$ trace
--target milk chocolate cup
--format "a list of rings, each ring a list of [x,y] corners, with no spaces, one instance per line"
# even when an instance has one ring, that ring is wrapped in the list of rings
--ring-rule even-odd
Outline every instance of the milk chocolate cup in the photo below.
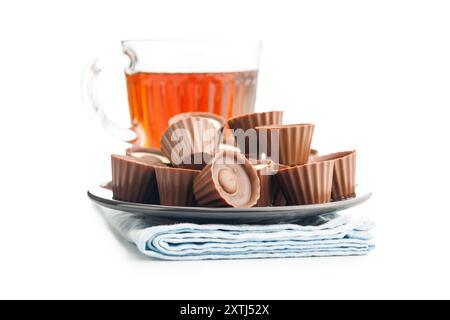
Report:
[[[218,150],[221,139],[222,128],[218,128],[208,119],[204,117],[185,117],[174,123],[165,131],[161,139],[161,150],[165,156],[169,158],[173,166],[178,167],[192,169],[201,169],[210,162]]]
[[[257,171],[258,177],[260,181],[260,197],[255,207],[264,207],[272,205],[273,202],[275,189],[274,184],[276,183],[274,180],[275,166],[272,160],[251,160],[252,164],[256,171]]]
[[[137,158],[128,156],[116,155],[111,155],[112,165],[112,189],[114,199],[124,201],[138,203],[155,204],[159,204],[159,196],[157,186],[155,171],[155,166],[144,162]]]
[[[269,112],[253,113],[241,115],[233,117],[228,120],[228,125],[230,129],[236,130],[240,129],[245,132],[250,129],[254,129],[259,126],[274,125],[281,125],[283,118],[283,111],[271,111]],[[236,142],[240,149],[243,154],[248,155],[252,152],[249,138],[245,138],[240,140],[236,138]],[[254,159],[258,156],[254,154],[250,154]],[[258,153],[257,147],[254,151]],[[257,141],[257,135],[256,137],[256,143]]]
[[[291,166],[307,164],[309,158],[312,138],[314,130],[314,124],[296,124],[292,125],[277,125],[256,127],[261,144],[262,137],[267,137],[267,150],[260,150],[260,153],[265,151],[268,157],[275,160],[279,157],[278,162],[285,165]],[[279,141],[272,141],[272,137],[276,139],[277,136]]]
[[[274,188],[273,205],[276,206],[285,206],[287,205],[287,201],[282,191],[276,178],[276,176],[274,176],[273,179],[273,190]],[[278,171],[279,170],[281,170],[289,168],[289,166],[283,165],[279,165]]]
[[[229,145],[237,147],[237,142],[234,135],[234,131],[231,129],[227,127],[226,126],[223,130],[222,139],[221,144]],[[239,151],[240,153],[240,149],[239,147]]]
[[[209,120],[213,126],[217,127],[218,128],[224,128],[226,124],[226,120],[223,117],[213,113],[207,112],[184,112],[186,113],[181,113],[174,116],[170,118],[168,122],[169,126],[170,126],[182,119],[196,117],[205,118]]]
[[[157,182],[160,198],[160,204],[168,206],[195,206],[195,200],[193,194],[193,181],[200,171],[180,168],[175,168],[164,166],[158,166],[160,167],[155,167]]]
[[[248,129],[254,128],[258,126],[275,125],[281,125],[283,118],[283,111],[269,111],[271,112],[251,113],[237,116],[233,117],[228,120],[228,126],[232,129],[236,130],[237,129],[243,129],[244,131]]]
[[[317,204],[330,202],[333,178],[333,171],[334,161],[323,161],[304,165],[287,168],[279,171],[276,178],[285,197],[288,205],[296,205]]]
[[[201,171],[194,181],[194,194],[199,206],[212,207],[235,207],[246,208],[254,206],[257,202],[260,196],[260,182],[256,171],[250,162],[241,154],[237,152],[223,151],[216,155],[214,159]]]
[[[126,149],[126,155],[132,157],[139,158],[140,160],[149,164],[159,164],[170,165],[170,161],[160,150],[156,148],[152,148],[137,146],[133,146],[133,147]]]
[[[328,161],[333,161],[334,163],[333,177],[332,198],[335,201],[346,199],[355,196],[356,178],[356,151],[349,151],[339,152],[321,156],[314,158],[313,162]]]

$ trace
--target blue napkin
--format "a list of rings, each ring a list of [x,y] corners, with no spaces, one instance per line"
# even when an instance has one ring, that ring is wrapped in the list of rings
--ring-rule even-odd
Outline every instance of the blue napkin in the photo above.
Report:
[[[375,226],[372,222],[364,218],[347,215],[328,214],[300,220],[297,224],[245,225],[176,223],[161,219],[147,218],[124,212],[107,209],[103,209],[104,215],[110,224],[126,239],[136,245],[140,252],[147,256],[164,260],[192,260],[225,259],[278,258],[366,255],[375,247],[370,242],[371,236],[369,231]]]

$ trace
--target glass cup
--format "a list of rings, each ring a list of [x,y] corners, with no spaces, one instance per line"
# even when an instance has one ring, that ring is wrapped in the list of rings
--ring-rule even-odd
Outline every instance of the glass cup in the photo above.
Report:
[[[254,111],[261,42],[257,41],[180,41],[144,40],[142,41],[122,41],[122,52],[128,56],[130,63],[125,71],[131,126],[130,128],[121,128],[107,117],[99,102],[96,86],[98,76],[101,71],[100,60],[96,59],[84,72],[82,85],[84,101],[105,129],[114,136],[122,140],[137,145],[159,148],[161,136],[168,125],[168,121],[172,116],[184,112],[212,112],[226,118]]]

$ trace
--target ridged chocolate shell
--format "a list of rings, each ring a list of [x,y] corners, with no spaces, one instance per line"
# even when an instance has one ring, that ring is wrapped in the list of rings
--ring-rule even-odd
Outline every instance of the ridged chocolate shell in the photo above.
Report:
[[[330,202],[333,178],[333,171],[334,161],[323,161],[304,165],[292,167],[279,171],[276,178],[283,193],[286,198],[288,205],[296,205],[317,204]]]
[[[215,166],[220,165],[219,160],[225,156],[231,156],[239,160],[240,164],[236,165],[242,165],[249,178],[251,186],[249,199],[246,204],[238,207],[253,207],[258,201],[260,194],[260,185],[257,173],[250,162],[241,154],[237,152],[227,151],[222,151],[215,156],[211,163],[206,166],[195,179],[193,188],[195,197],[199,206],[210,207],[237,207],[234,203],[230,202],[224,195],[220,185],[213,177]]]
[[[235,138],[233,130],[229,128],[225,127],[223,130],[223,135],[222,139],[221,144],[226,145],[233,146],[239,149],[239,153],[241,151],[240,148],[238,148],[236,139]]]
[[[274,178],[274,165],[273,161],[269,160],[255,160],[251,161],[253,166],[257,172],[260,183],[260,197],[255,207],[264,207],[272,205],[274,197],[274,190],[275,192],[274,183],[275,183]],[[265,167],[257,167],[262,165]]]
[[[269,111],[271,112],[251,113],[237,116],[233,117],[228,120],[228,126],[232,129],[236,130],[237,129],[243,129],[244,131],[251,128],[255,128],[258,126],[277,125],[281,125],[283,120],[283,111]]]
[[[119,155],[111,155],[112,165],[112,185],[113,197],[118,200],[137,203],[155,204],[159,204],[159,196],[157,186],[155,171],[155,166],[143,162],[137,158]]]
[[[332,160],[334,163],[333,181],[332,194],[332,199],[335,201],[346,199],[355,196],[356,179],[356,151],[344,151],[321,156],[314,158],[314,162],[327,161]]]
[[[273,179],[273,187],[274,191],[273,204],[275,206],[285,206],[287,205],[287,201],[281,189],[277,180],[276,176],[274,176]],[[288,168],[289,168],[289,166],[281,165],[280,164],[278,170],[282,170]]]
[[[200,171],[178,168],[164,167],[160,167],[155,167],[155,168],[160,199],[160,205],[173,206],[195,206],[195,200],[193,194],[193,182]]]
[[[278,183],[276,178],[273,180],[277,182],[276,186],[278,187],[275,190],[273,204],[275,206],[285,206],[287,205],[287,201],[286,198],[283,193],[279,187]]]
[[[281,125],[283,120],[283,111],[269,111],[271,112],[251,113],[233,117],[228,120],[228,124],[229,128],[234,130],[241,129],[245,132],[246,130],[250,129],[254,129],[259,126],[276,125]],[[242,153],[248,155],[251,151],[249,145],[248,139],[245,139],[244,144],[239,146]],[[240,142],[237,140],[236,144]],[[242,142],[239,143],[242,144]]]
[[[314,124],[298,124],[296,125],[269,126],[257,127],[258,136],[266,134],[267,140],[267,156],[275,160],[276,160],[275,150],[271,149],[272,141],[272,134],[276,137],[276,133],[278,133],[278,138],[279,156],[278,163],[290,166],[306,164],[309,160],[311,145],[314,129]]]
[[[220,123],[220,127],[223,128],[226,124],[226,120],[221,116],[214,113],[206,112],[184,112],[171,117],[168,122],[169,127],[170,126],[182,119],[194,117],[198,117],[210,119],[214,120]]]
[[[274,177],[271,175],[262,175],[259,170],[258,172],[257,170],[260,182],[260,186],[261,190],[260,193],[260,197],[256,205],[254,206],[259,207],[265,207],[270,206],[273,202],[274,193],[273,192],[273,181]]]
[[[170,161],[159,149],[139,146],[134,146],[127,149],[126,150],[126,155],[129,156],[139,158],[140,160],[149,164],[161,164],[170,165]]]
[[[161,139],[161,150],[165,156],[169,158],[173,166],[177,167],[193,169],[202,169],[214,156],[218,151],[221,140],[222,130],[215,127],[207,118],[199,117],[187,117],[179,120],[166,129]],[[172,151],[176,146],[182,150],[187,150],[188,154],[181,157],[172,159]],[[173,134],[175,138],[174,142],[171,140]]]

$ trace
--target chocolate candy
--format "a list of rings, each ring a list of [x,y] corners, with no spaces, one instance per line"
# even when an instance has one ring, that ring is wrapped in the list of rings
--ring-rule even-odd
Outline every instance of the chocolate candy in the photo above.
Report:
[[[300,205],[326,203],[331,200],[331,195],[333,176],[333,161],[323,161],[309,164],[291,167],[280,170],[276,176],[277,181],[287,201],[287,205]]]
[[[282,125],[283,113],[282,111],[271,111],[269,112],[253,113],[236,116],[228,120],[228,125],[230,129],[237,130],[241,129],[244,133],[251,129],[255,129],[259,126],[274,125]],[[252,142],[257,144],[259,143],[256,134],[253,142],[250,138],[252,136],[251,134],[244,138],[239,139],[237,132],[235,132],[236,140],[238,146],[243,154],[252,158],[256,159],[260,158],[259,157],[258,145],[255,146],[252,151],[251,144]]]
[[[219,145],[221,141],[222,133],[222,128],[214,125],[208,118],[202,117],[186,117],[179,120],[166,129],[161,139],[161,151],[170,159],[173,166],[177,167],[193,169],[201,169],[210,162],[219,149]]]
[[[332,199],[335,201],[346,199],[355,196],[355,190],[356,184],[355,180],[356,172],[356,151],[344,151],[316,157],[313,160],[313,162],[317,162],[326,161],[330,160],[334,162],[333,176]]]
[[[271,111],[236,116],[226,121],[221,116],[206,112],[189,112],[176,115],[169,120],[169,125],[161,139],[161,150],[137,146],[127,149],[127,157],[112,155],[113,180],[111,185],[115,199],[126,201],[144,203],[158,203],[169,206],[233,207],[237,208],[314,204],[341,200],[355,195],[355,173],[356,151],[348,151],[319,156],[317,150],[311,149],[311,143],[314,130],[314,123],[282,125],[283,111]],[[245,135],[236,141],[232,129],[254,130],[250,135],[255,137],[256,149],[249,145],[249,135]]]
[[[222,151],[204,168],[196,178],[194,182],[194,195],[199,205],[209,207],[238,207],[242,208],[255,206],[260,196],[260,184],[257,172],[249,161],[244,156],[237,152],[227,151]]]
[[[235,130],[238,129],[246,130],[258,127],[258,126],[275,125],[281,125],[283,117],[283,111],[269,111],[271,112],[252,113],[236,116],[228,120],[228,125],[230,128]]]
[[[180,168],[175,168],[164,166],[159,166],[155,168],[160,199],[160,204],[168,206],[195,206],[195,200],[193,194],[193,181],[200,171]]]
[[[273,199],[273,205],[276,206],[285,206],[287,205],[287,201],[282,191],[276,178],[276,176],[274,176],[273,183],[274,194]],[[289,166],[283,165],[278,165],[278,169],[277,174],[278,172],[278,171],[289,168]]]
[[[260,141],[263,137],[267,138],[267,150],[260,150],[260,153],[266,151],[266,155],[278,163],[290,166],[302,165],[307,163],[310,155],[311,143],[314,130],[314,124],[296,124],[294,125],[281,125],[261,126],[256,128]],[[276,158],[278,152],[279,157],[278,161]],[[272,139],[277,139],[276,141],[272,141]]]
[[[253,166],[257,172],[260,182],[260,197],[256,205],[258,207],[263,207],[272,205],[274,197],[275,187],[276,182],[274,180],[274,174],[276,170],[273,161],[269,160],[253,160],[252,163]]]
[[[156,180],[155,170],[155,166],[147,163],[135,157],[118,155],[111,155],[112,165],[112,189],[114,199],[130,202],[152,204],[159,204],[159,197]]]

